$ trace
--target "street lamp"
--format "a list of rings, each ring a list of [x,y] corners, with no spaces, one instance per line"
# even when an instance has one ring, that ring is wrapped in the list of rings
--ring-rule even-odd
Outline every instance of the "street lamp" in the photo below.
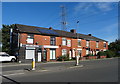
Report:
[[[77,54],[76,59],[76,66],[80,65],[79,64],[79,57],[80,57],[77,53],[77,48],[76,51],[76,56]],[[77,23],[76,30],[77,30],[79,22],[78,20]],[[78,41],[78,34],[76,32],[77,39]]]

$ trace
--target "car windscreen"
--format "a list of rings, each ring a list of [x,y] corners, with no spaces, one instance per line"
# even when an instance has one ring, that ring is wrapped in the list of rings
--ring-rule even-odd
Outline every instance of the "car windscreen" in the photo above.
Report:
[[[0,56],[4,56],[2,57],[6,56],[10,56],[6,54],[3,54],[1,55]]]

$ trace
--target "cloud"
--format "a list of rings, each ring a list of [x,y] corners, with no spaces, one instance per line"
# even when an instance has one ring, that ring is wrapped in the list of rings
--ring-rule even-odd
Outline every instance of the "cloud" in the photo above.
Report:
[[[93,12],[91,13],[102,12],[107,12],[113,10],[114,7],[112,7],[116,4],[112,2],[81,2],[77,4],[74,8],[75,13],[86,13]]]
[[[114,4],[106,2],[100,2],[102,3],[97,3],[96,6],[99,10],[104,11],[109,11],[113,9],[112,5]]]

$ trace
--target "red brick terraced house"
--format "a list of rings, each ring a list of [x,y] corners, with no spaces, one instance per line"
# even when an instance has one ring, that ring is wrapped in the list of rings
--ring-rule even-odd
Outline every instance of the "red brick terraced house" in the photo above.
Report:
[[[23,25],[19,24],[15,24],[15,28],[12,30],[11,31],[11,40],[12,49],[11,49],[14,55],[17,55],[19,60],[20,61],[27,62],[25,61],[30,60],[35,57],[35,61],[37,62],[46,61],[53,61],[57,60],[57,58],[63,55],[69,56],[69,59],[74,58],[78,55],[82,58],[89,54],[91,54],[95,55],[100,51],[106,51],[108,48],[108,42],[102,39],[98,38],[95,37],[90,34],[87,35],[76,33],[76,30],[74,29],[70,30],[70,32],[60,30],[56,30],[51,27],[50,28],[46,28],[31,26]]]

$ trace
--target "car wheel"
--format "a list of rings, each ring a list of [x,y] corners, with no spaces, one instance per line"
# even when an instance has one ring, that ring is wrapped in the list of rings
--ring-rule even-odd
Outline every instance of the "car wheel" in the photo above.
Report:
[[[11,62],[15,62],[15,59],[13,58],[12,57]]]

